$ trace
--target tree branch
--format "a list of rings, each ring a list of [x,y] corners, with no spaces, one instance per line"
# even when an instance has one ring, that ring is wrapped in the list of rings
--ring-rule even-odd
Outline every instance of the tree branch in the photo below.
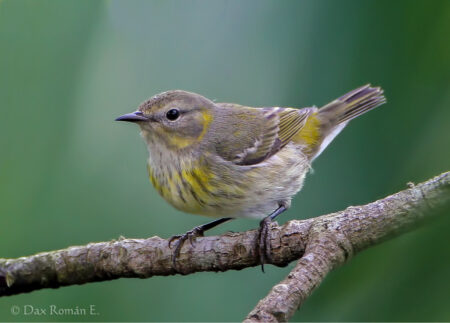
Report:
[[[286,321],[321,282],[328,272],[342,264],[357,252],[402,232],[433,216],[434,211],[450,202],[450,171],[416,186],[411,184],[410,188],[364,206],[350,207],[343,211],[315,218],[299,221],[293,220],[280,227],[274,224],[270,234],[273,264],[277,266],[285,266],[291,262],[300,258],[299,262],[285,280],[275,286],[247,317],[247,321]],[[91,243],[85,246],[77,246],[15,259],[0,259],[0,296],[18,294],[44,288],[57,288],[63,286],[128,277],[146,278],[157,275],[165,276],[180,273],[184,275],[204,271],[214,271],[239,270],[247,267],[259,265],[259,258],[256,249],[257,231],[252,230],[242,233],[228,233],[218,236],[197,238],[193,247],[187,242],[183,247],[177,262],[177,269],[173,268],[171,259],[173,250],[169,248],[167,240],[156,237],[145,239],[121,239],[108,242]]]
[[[295,267],[283,281],[273,287],[267,296],[260,301],[247,317],[245,322],[283,322],[289,319],[331,270],[342,264],[357,252],[381,242],[408,229],[433,216],[439,208],[450,202],[450,172],[446,172],[426,182],[416,185],[409,183],[410,188],[364,206],[350,207],[343,211],[316,218],[311,227],[304,255],[300,259]]]

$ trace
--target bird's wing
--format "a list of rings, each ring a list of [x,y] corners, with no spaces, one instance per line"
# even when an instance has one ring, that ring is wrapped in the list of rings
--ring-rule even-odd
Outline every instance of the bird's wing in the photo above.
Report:
[[[298,109],[274,107],[266,108],[251,108],[225,103],[217,103],[221,108],[232,109],[233,121],[227,123],[228,133],[229,135],[218,143],[217,147],[217,151],[221,157],[234,163],[240,165],[254,165],[263,161],[276,153],[292,140],[293,138],[304,126],[308,117],[314,110],[310,108]]]

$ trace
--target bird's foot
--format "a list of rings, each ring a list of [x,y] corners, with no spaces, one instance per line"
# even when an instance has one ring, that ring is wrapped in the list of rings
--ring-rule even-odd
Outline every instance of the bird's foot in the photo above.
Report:
[[[256,247],[259,253],[260,262],[262,271],[264,272],[264,263],[272,263],[271,248],[271,241],[270,232],[273,221],[277,216],[286,211],[290,204],[290,201],[279,202],[279,207],[272,213],[268,216],[263,219],[260,223],[258,234],[257,246]]]
[[[207,223],[196,227],[182,235],[178,235],[172,236],[169,240],[169,248],[172,248],[172,243],[176,240],[175,244],[175,249],[172,258],[173,266],[176,270],[176,261],[180,253],[182,247],[186,240],[188,240],[192,246],[195,246],[195,239],[200,236],[204,236],[204,232],[213,228],[220,224],[228,221],[233,218],[221,218]]]
[[[270,232],[272,224],[273,223],[271,217],[265,217],[260,223],[259,231],[258,232],[257,249],[259,253],[259,257],[262,271],[264,272],[264,264],[268,263],[272,263],[271,249],[271,245]]]
[[[187,232],[181,235],[176,235],[172,236],[169,240],[169,248],[172,248],[172,243],[176,240],[174,244],[175,249],[173,253],[172,258],[173,267],[176,268],[176,261],[180,254],[181,249],[187,239],[193,247],[194,245],[195,247],[195,239],[198,237],[202,237],[204,236],[204,232],[205,230],[203,226],[198,226]]]

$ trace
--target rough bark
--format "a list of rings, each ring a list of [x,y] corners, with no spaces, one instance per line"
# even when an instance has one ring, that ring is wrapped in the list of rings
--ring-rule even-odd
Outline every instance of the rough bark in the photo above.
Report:
[[[316,218],[309,231],[308,239],[305,243],[305,252],[295,267],[283,281],[273,287],[267,296],[260,301],[247,317],[245,322],[285,322],[290,318],[329,272],[349,259],[356,253],[418,225],[424,220],[432,217],[440,207],[447,205],[450,201],[450,173],[446,172],[426,182],[416,185],[408,183],[410,188],[363,206],[352,206],[343,211]]]
[[[418,185],[410,184],[410,188],[364,206],[353,206],[339,212],[301,221],[293,220],[280,227],[274,224],[270,234],[272,259],[275,266],[285,266],[292,261],[300,259],[296,266],[284,280],[272,288],[268,295],[260,301],[253,311],[247,316],[247,321],[287,321],[325,277],[328,272],[342,264],[357,252],[407,230],[434,215],[436,210],[450,202],[450,171]],[[185,243],[177,261],[177,268],[173,268],[171,259],[173,251],[168,245],[168,240],[157,237],[146,239],[121,239],[107,242],[91,243],[85,246],[77,246],[15,259],[0,259],[0,296],[18,294],[44,288],[57,288],[63,286],[128,277],[148,278],[157,275],[189,274],[204,271],[214,271],[239,270],[247,267],[259,265],[258,254],[255,247],[258,233],[254,230],[240,233],[228,233],[218,236],[197,238],[195,244]]]

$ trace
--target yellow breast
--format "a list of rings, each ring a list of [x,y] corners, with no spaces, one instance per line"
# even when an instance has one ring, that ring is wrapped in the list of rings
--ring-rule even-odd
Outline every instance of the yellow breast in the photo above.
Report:
[[[214,188],[211,184],[212,174],[207,167],[196,165],[183,165],[188,167],[184,167],[180,170],[170,165],[159,168],[153,167],[148,163],[148,169],[150,181],[161,196],[168,202],[176,208],[184,212],[208,215],[210,214],[209,206],[215,204],[214,197]]]

